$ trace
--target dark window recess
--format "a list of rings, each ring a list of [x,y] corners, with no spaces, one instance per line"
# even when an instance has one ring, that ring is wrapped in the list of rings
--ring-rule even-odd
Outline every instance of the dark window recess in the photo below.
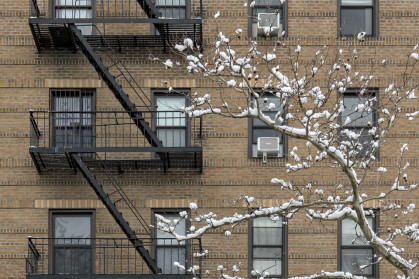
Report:
[[[377,0],[338,0],[340,4],[340,19],[339,34],[342,36],[352,36],[356,35],[361,32],[366,32],[366,36],[376,36],[376,31],[378,22],[376,12],[377,9],[376,4]]]
[[[253,37],[280,37],[286,29],[285,26],[286,22],[285,18],[286,10],[286,4],[281,5],[279,0],[256,0],[254,6],[250,7],[249,30],[249,35]],[[253,2],[250,0],[249,4]]]
[[[187,17],[187,1],[189,0],[155,0],[156,6],[160,13],[162,18],[175,19],[186,19]]]
[[[53,0],[54,14],[55,18],[71,18],[82,19],[91,18],[95,17],[94,12],[94,8],[95,0]],[[92,24],[78,23],[77,26],[81,31],[83,35],[92,35],[93,31]]]
[[[342,142],[347,142],[352,148],[354,158],[355,157],[363,157],[370,156],[372,151],[372,147],[371,143],[374,139],[374,134],[370,133],[377,127],[378,110],[377,112],[377,96],[376,92],[372,90],[368,90],[365,94],[361,95],[355,90],[347,90],[343,97],[344,105],[345,109],[342,113],[340,121],[343,128],[361,135],[358,140],[353,140],[343,131]],[[368,103],[371,107],[371,111],[358,111],[357,107],[360,104],[365,104]]]
[[[188,264],[187,258],[188,260],[189,256],[187,253],[187,242],[183,241],[179,242],[170,234],[156,229],[155,232],[156,237],[155,254],[156,259],[158,267],[162,269],[162,274],[185,274],[185,270],[182,270],[174,266],[174,262],[178,262],[180,264],[186,267]],[[157,214],[163,217],[167,220],[180,220],[179,211],[158,211],[153,214]],[[183,219],[177,223],[175,230],[179,235],[186,235],[186,229],[187,223],[185,219]],[[158,218],[154,215],[155,219],[154,222],[160,222]],[[170,225],[173,226],[173,223]]]
[[[250,119],[249,142],[249,146],[251,157],[262,157],[262,155],[258,155],[257,148],[258,137],[275,137],[279,138],[280,148],[278,155],[272,157],[284,157],[284,149],[285,137],[281,133],[276,131],[269,127],[259,120],[255,119]],[[264,115],[268,116],[273,120],[275,119],[277,114],[280,109],[280,99],[274,96],[265,95],[261,95],[259,102]],[[275,109],[268,110],[269,103],[275,104]]]
[[[340,222],[339,235],[339,254],[340,252],[339,270],[369,277],[377,277],[378,273],[378,264],[370,265],[372,262],[377,260],[374,255],[374,251],[367,242],[358,225],[353,221],[349,219],[345,219]],[[378,214],[373,216],[367,216],[367,220],[370,227],[377,233],[378,221]],[[368,265],[363,271],[359,271],[360,267]]]
[[[281,217],[276,222],[272,221],[267,217],[261,217],[253,220],[250,224],[251,228],[250,243],[250,251],[251,261],[250,270],[252,270],[260,272],[265,271],[269,273],[269,277],[285,277],[286,271],[286,227],[283,223],[283,217]]]
[[[163,94],[155,94],[156,114],[155,126],[158,138],[162,141],[164,147],[184,147],[189,145],[189,119],[186,113],[182,112],[187,104],[187,100],[185,96],[181,95],[170,95],[166,94],[162,95]]]
[[[64,213],[56,212],[52,212],[51,216],[52,218],[52,253],[52,272],[55,274],[91,274],[93,271],[93,261],[92,246],[93,244],[91,240],[93,233],[93,213],[89,212],[84,213],[78,212],[72,213],[68,211]]]
[[[173,19],[187,19],[190,17],[189,6],[189,1],[191,0],[153,0],[154,4],[155,2],[156,7],[161,14],[160,18]],[[155,34],[159,35],[159,31],[155,29],[153,25],[152,26],[152,32]]]
[[[72,89],[66,90],[51,90],[51,123],[52,127],[51,132],[52,137],[51,142],[54,147],[64,147],[68,148],[81,147],[92,147],[94,144],[94,90]]]

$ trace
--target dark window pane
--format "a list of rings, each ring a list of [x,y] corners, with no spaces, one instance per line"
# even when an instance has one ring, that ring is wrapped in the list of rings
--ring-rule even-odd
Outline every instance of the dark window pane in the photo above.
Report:
[[[280,1],[278,0],[256,0],[255,2],[255,6],[280,6]]]
[[[91,6],[91,0],[57,0],[55,1],[56,5],[71,6]]]
[[[282,264],[281,260],[263,260],[255,259],[257,260],[253,260],[253,269],[261,272],[264,271],[269,272],[270,275],[282,275],[282,271],[281,273],[282,268]]]
[[[352,128],[351,131],[356,133],[360,135],[357,141],[350,140],[345,134],[342,138],[342,142],[347,142],[352,145],[351,151],[357,152],[352,155],[356,158],[370,156],[373,148],[372,145],[373,140],[373,136],[367,132],[370,130],[366,128],[362,129]]]
[[[67,147],[69,148],[74,147],[91,147],[93,143],[93,133],[91,127],[86,128],[72,127],[59,127],[61,128],[56,128],[55,133],[55,147]]]
[[[282,134],[272,129],[268,129],[270,128],[266,129],[253,129],[253,137],[252,139],[254,143],[258,143],[257,142],[258,137],[279,137],[280,139],[280,144],[282,144],[281,135]]]
[[[359,9],[345,8],[341,7],[341,29],[342,35],[355,35],[363,31],[368,35],[372,35],[372,8],[363,8]]]
[[[360,266],[371,264],[373,255],[373,250],[371,249],[343,249],[342,252],[342,271],[347,272],[353,272],[359,269]],[[370,266],[363,271],[363,274],[368,275],[372,275],[373,269],[372,271],[372,266]]]
[[[159,139],[163,142],[163,146],[168,147],[182,147],[186,146],[187,134],[187,128],[186,130],[187,122],[187,117],[185,113],[181,113],[180,110],[186,106],[186,98],[183,96],[156,96],[157,112],[157,119],[156,123],[157,127],[157,135]]]
[[[266,112],[266,110],[263,114],[268,117],[273,121],[274,121],[278,112],[276,111],[272,111]],[[257,119],[252,119],[253,123],[253,126],[258,127],[266,127],[266,125],[264,123]],[[279,124],[277,121],[276,124]]]
[[[175,246],[179,244],[179,243],[174,237],[172,234],[158,230],[156,231],[157,238],[162,238],[156,242],[160,245],[173,245]],[[183,219],[179,222],[178,222],[175,228],[175,233],[181,235],[185,234],[186,230],[186,223],[185,219]],[[172,221],[181,219],[180,218],[180,216],[176,214],[172,214],[168,215],[164,215],[164,218]],[[184,241],[182,241],[181,244],[184,244]]]
[[[252,119],[251,122],[252,126],[251,139],[251,149],[252,157],[258,157],[257,152],[257,146],[256,144],[259,137],[277,137],[280,139],[281,149],[283,145],[283,141],[282,134],[272,129],[267,126],[261,121],[257,119]],[[268,117],[273,121],[278,113],[281,109],[281,99],[269,93],[264,93],[260,97],[259,101],[259,105],[264,115]],[[272,110],[267,109],[272,102],[276,107]],[[282,156],[283,152],[279,152],[279,156]],[[276,125],[280,124],[277,120]],[[253,107],[257,104],[253,103]]]
[[[368,245],[359,226],[357,226],[355,222],[349,219],[346,219],[342,220],[342,245]],[[367,218],[368,223],[371,228],[373,228],[373,217],[369,216]]]
[[[361,97],[357,95],[344,95],[344,103],[345,109],[342,114],[342,124],[345,124],[348,117],[349,117],[350,121],[346,126],[349,127],[367,127],[368,123],[373,126],[374,122],[373,115],[374,111],[372,109],[369,113],[366,111],[357,111],[358,104],[365,104],[372,97],[368,96],[363,96]]]
[[[373,0],[341,0],[342,2],[341,1],[342,6],[372,6],[373,4]]]
[[[157,230],[156,233],[157,239],[156,252],[156,256],[157,264],[162,270],[162,274],[185,274],[184,269],[183,271],[179,269],[173,265],[174,262],[178,262],[185,267],[187,265],[186,258],[186,251],[185,242],[180,243],[170,234]],[[186,231],[186,221],[185,219],[180,220],[180,217],[177,213],[156,213],[171,221],[177,220],[181,221],[177,223],[175,230],[179,235],[185,235]],[[156,220],[158,223],[159,221],[157,218]],[[174,224],[168,225],[169,226]]]
[[[156,3],[157,6],[180,6],[185,5],[185,0],[157,0]]]
[[[55,263],[54,265],[56,274],[87,274],[91,273],[91,256],[90,249],[83,248],[81,247],[73,248],[70,245],[65,248],[55,248]]]
[[[254,228],[253,231],[253,245],[274,245],[278,246],[282,245],[282,230],[278,228]]]
[[[55,230],[54,231],[54,238],[91,238],[91,216],[55,216],[54,221],[55,221],[54,226]]]
[[[279,15],[278,15],[275,13],[269,12],[271,13],[259,13],[258,18],[258,26],[261,27],[279,27]]]
[[[93,113],[78,113],[81,112],[91,112],[94,110],[93,105],[93,93],[83,93],[78,90],[75,91],[67,90],[65,91],[53,91],[53,106],[51,116],[53,125],[55,126],[54,131],[55,133],[52,141],[55,147],[89,147],[93,146]]]
[[[185,261],[186,257],[185,252],[186,252],[185,248],[177,248],[177,243],[173,247],[163,248],[158,247],[157,252],[157,262],[162,271],[163,274],[185,274],[185,271],[183,271],[179,269],[173,265],[174,262],[178,262],[182,265],[185,266],[186,262]]]
[[[274,227],[279,228],[283,227],[282,218],[281,216],[278,221],[272,221],[270,218],[266,217],[260,217],[253,220],[253,227]]]
[[[256,258],[263,258],[280,259],[282,258],[281,253],[282,253],[282,249],[280,248],[274,247],[276,248],[254,248],[253,251],[253,257]]]

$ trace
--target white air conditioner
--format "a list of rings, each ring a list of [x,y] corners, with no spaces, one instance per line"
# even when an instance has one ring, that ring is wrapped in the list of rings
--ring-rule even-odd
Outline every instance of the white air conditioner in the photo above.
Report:
[[[263,161],[265,164],[268,156],[277,157],[282,156],[282,147],[280,144],[280,138],[278,137],[258,137],[257,144],[257,150],[258,156],[262,155]]]
[[[252,31],[254,36],[264,37],[268,36],[273,37],[282,35],[282,24],[280,24],[280,15],[276,13],[258,13],[258,19],[257,23],[253,23],[252,27]],[[265,29],[269,30],[268,31],[267,33]]]

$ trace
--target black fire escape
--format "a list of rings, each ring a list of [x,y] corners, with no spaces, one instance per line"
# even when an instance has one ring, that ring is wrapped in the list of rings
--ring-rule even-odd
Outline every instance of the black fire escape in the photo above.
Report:
[[[164,51],[187,38],[191,38],[197,47],[202,43],[202,0],[76,0],[54,1],[49,8],[39,6],[37,0],[31,0],[31,15],[29,24],[39,53],[44,50],[82,52],[121,105],[123,110],[119,111],[79,111],[75,110],[55,111],[30,111],[31,141],[29,151],[38,173],[71,171],[82,174],[127,237],[127,242],[117,245],[115,241],[109,246],[108,240],[91,239],[88,243],[95,243],[95,253],[103,247],[104,255],[98,255],[98,259],[106,259],[106,253],[115,254],[115,249],[122,253],[119,258],[121,267],[132,260],[131,248],[135,253],[135,264],[131,265],[131,271],[124,266],[123,274],[130,273],[140,277],[145,274],[160,274],[161,270],[155,260],[156,255],[149,251],[155,243],[147,225],[129,198],[111,175],[112,169],[122,173],[127,170],[160,168],[165,171],[169,169],[191,168],[202,171],[202,124],[200,118],[190,118],[180,111],[170,111],[154,110],[149,95],[143,91],[118,56],[124,49],[133,48],[140,50],[153,47],[161,47]],[[50,243],[59,240],[29,238],[27,272],[28,278],[42,277],[47,275],[52,271],[45,265]],[[158,135],[158,128],[164,124],[172,127],[177,126],[188,130],[182,143],[175,144],[173,139],[166,146]],[[114,26],[119,24],[132,25],[148,25],[150,35],[138,34],[126,35],[116,34]],[[122,214],[118,206],[122,202],[139,224],[146,237],[141,237]],[[200,243],[191,243],[187,244],[188,256],[200,251]],[[106,268],[101,272],[91,272],[98,274],[118,274],[118,272],[106,272]],[[103,177],[107,177],[110,183],[104,188]],[[57,137],[75,137],[64,141]],[[122,261],[124,252],[128,260]],[[99,180],[94,176],[101,173]],[[192,258],[187,265],[192,266]],[[141,271],[137,267],[141,261]],[[136,104],[131,100],[134,96]],[[90,274],[90,278],[96,277]]]

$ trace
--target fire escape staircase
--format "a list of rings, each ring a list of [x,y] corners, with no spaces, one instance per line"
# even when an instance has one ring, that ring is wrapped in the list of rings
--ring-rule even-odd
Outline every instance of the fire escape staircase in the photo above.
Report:
[[[166,161],[166,154],[162,143],[146,120],[142,111],[151,111],[150,106],[151,102],[139,86],[118,57],[113,49],[115,42],[109,43],[106,37],[92,23],[92,27],[96,29],[95,36],[84,36],[74,21],[55,21],[51,19],[42,22],[41,13],[37,4],[37,0],[31,0],[35,11],[35,17],[28,21],[38,50],[47,48],[80,50],[92,65],[111,91],[140,132],[162,161]],[[112,177],[110,171],[96,153],[92,153],[101,166],[114,188],[113,192],[107,193],[90,168],[87,161],[93,158],[76,151],[64,153],[67,159],[74,169],[78,169],[92,188],[138,253],[142,258],[152,273],[162,273],[155,261],[128,222],[117,207],[116,203],[124,202],[147,233],[151,236],[150,229],[129,198]],[[152,0],[136,0],[149,19],[158,19],[153,23],[163,38],[165,25],[158,18],[160,13]],[[134,104],[117,80],[119,78],[123,79],[128,86],[129,91],[135,93],[141,104]],[[38,171],[43,163],[40,155],[36,156],[34,152],[30,152]],[[37,138],[41,135],[31,113],[31,122]],[[109,62],[108,66],[103,62],[104,54]],[[101,55],[97,54],[100,50]],[[200,158],[202,161],[202,152]]]
[[[122,214],[117,208],[116,203],[124,202],[133,214],[137,220],[151,237],[151,232],[145,221],[141,216],[131,201],[120,186],[115,181],[103,162],[98,158],[102,165],[106,175],[111,182],[115,190],[109,194],[106,193],[102,186],[96,178],[96,177],[87,166],[80,155],[76,153],[70,155],[71,156],[75,164],[82,174],[109,212],[119,226],[147,265],[152,273],[161,273],[161,270],[157,266],[156,261],[151,256],[148,250],[145,249],[143,243],[137,236],[135,231],[131,228],[129,223],[124,218]],[[115,196],[117,200],[111,200]]]
[[[75,42],[82,52],[93,66],[102,79],[107,85],[117,99],[141,132],[143,133],[145,137],[152,147],[162,147],[162,143],[158,138],[156,134],[145,120],[141,112],[137,110],[136,105],[132,103],[128,96],[116,80],[116,77],[109,72],[110,67],[106,67],[99,56],[91,46],[78,28],[74,24],[70,24],[69,28],[74,36]],[[121,76],[123,75],[131,88],[137,95],[143,103],[142,106],[150,110],[148,105],[139,93],[142,93],[143,98],[147,96],[145,94],[134,80],[120,60],[116,57],[111,66],[115,66]],[[134,84],[126,77],[122,69],[125,69],[127,74],[131,77]],[[107,43],[102,49],[112,49]],[[138,92],[139,89],[142,92]]]
[[[38,0],[30,0],[31,6],[31,16],[29,20],[29,25],[38,51],[45,49],[67,49],[72,46],[67,43],[71,34],[67,31],[65,26],[70,23],[85,24],[108,24],[125,23],[152,24],[158,32],[154,34],[124,35],[112,35],[104,34],[112,44],[113,47],[162,47],[166,53],[167,47],[173,46],[176,43],[183,42],[183,38],[187,37],[192,39],[196,46],[202,44],[202,0],[195,0],[200,2],[198,10],[194,10],[194,14],[195,18],[165,18],[161,17],[161,13],[153,0],[121,0],[117,3],[111,2],[117,0],[100,0],[97,5],[101,10],[112,9],[117,5],[123,6],[125,1],[130,3],[128,5],[131,9],[137,11],[132,16],[128,10],[129,16],[119,18],[112,15],[108,15],[99,10],[94,18],[46,18],[46,12],[41,10],[38,5]],[[102,40],[103,36],[92,33],[85,38],[92,44],[96,44]],[[132,7],[131,1],[140,7],[144,14],[139,14],[136,7]],[[177,6],[168,6],[175,10]]]

